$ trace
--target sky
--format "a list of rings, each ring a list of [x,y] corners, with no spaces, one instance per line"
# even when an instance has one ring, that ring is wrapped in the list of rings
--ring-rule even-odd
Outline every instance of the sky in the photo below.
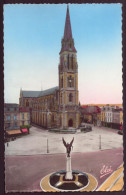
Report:
[[[9,5],[4,5],[4,90],[5,103],[19,103],[20,89],[25,90],[44,90],[53,87],[58,86],[58,74],[59,54],[61,47],[61,40],[63,36],[66,16],[67,4],[11,4]],[[72,33],[77,51],[78,71],[79,100],[81,104],[112,104],[122,103],[122,23],[122,8],[121,4],[69,4],[70,17],[71,21]]]

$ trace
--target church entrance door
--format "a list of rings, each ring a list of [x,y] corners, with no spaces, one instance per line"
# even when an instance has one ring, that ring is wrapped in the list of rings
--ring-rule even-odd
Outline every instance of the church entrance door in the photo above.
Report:
[[[68,126],[71,127],[73,127],[73,120],[71,118],[68,122]]]

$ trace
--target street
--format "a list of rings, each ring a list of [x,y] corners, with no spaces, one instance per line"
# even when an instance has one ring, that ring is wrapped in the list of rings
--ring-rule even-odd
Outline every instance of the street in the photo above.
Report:
[[[49,154],[47,155],[14,156],[6,156],[5,160],[6,164],[6,172],[5,170],[6,178],[6,191],[41,191],[40,186],[40,180],[48,174],[59,170],[63,170],[67,167],[66,166],[65,162],[66,156],[65,154]],[[78,170],[92,174],[96,178],[98,182],[98,186],[100,186],[110,174],[118,168],[123,161],[123,152],[122,148],[118,148],[118,149],[107,150],[95,152],[79,153],[72,153],[72,169],[77,170]],[[111,168],[112,172],[102,177],[102,172],[103,166],[107,166],[109,170],[111,166]]]

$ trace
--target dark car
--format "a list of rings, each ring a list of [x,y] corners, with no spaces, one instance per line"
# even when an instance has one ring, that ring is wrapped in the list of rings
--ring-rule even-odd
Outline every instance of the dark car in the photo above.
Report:
[[[118,133],[119,135],[123,135],[123,130],[119,130]]]
[[[86,132],[92,131],[92,127],[90,126],[86,126],[82,128],[81,127],[81,132],[87,133]]]

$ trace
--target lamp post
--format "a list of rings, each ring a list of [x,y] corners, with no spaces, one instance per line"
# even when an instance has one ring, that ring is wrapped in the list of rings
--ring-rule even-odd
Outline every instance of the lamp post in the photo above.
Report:
[[[49,153],[48,141],[48,137],[47,140],[47,153]]]
[[[99,148],[101,151],[101,135],[99,135]]]

